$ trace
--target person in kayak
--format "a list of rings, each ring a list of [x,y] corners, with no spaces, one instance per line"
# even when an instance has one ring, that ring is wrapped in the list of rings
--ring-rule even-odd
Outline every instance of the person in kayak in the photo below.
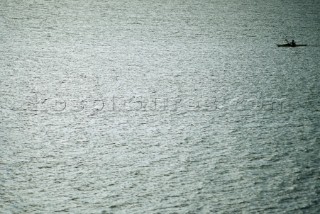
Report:
[[[294,47],[295,45],[296,47],[296,44],[294,40],[291,40],[293,41],[289,44]]]

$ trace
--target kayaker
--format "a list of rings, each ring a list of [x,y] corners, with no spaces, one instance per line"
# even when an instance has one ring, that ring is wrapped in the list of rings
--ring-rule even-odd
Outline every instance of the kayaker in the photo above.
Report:
[[[296,44],[294,40],[292,40],[291,45],[292,46],[296,46]]]

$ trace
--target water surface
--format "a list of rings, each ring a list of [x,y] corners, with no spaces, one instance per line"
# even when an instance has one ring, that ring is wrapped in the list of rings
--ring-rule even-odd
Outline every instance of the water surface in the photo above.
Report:
[[[198,2],[189,0],[159,1],[132,0],[89,1],[39,0],[30,1],[0,0],[0,107],[1,111],[0,138],[0,213],[237,213],[319,213],[319,178],[320,120],[319,99],[320,81],[319,66],[320,4],[312,0],[296,1],[206,0]],[[276,48],[287,38],[309,46],[296,48]]]

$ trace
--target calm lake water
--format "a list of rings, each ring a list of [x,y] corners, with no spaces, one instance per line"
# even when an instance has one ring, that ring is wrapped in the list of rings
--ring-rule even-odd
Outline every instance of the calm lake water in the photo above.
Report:
[[[0,213],[191,213],[320,213],[320,60],[320,3],[315,0],[269,0],[203,0],[199,1],[185,0],[96,0],[0,0],[0,209]],[[275,45],[285,43],[285,39],[295,39],[296,43],[309,46],[293,48],[279,48]]]

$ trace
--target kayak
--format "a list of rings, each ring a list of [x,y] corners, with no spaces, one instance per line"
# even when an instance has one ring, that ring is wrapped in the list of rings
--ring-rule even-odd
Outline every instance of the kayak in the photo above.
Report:
[[[277,44],[278,47],[294,47],[307,46],[306,44],[298,44],[294,45],[290,44]]]

